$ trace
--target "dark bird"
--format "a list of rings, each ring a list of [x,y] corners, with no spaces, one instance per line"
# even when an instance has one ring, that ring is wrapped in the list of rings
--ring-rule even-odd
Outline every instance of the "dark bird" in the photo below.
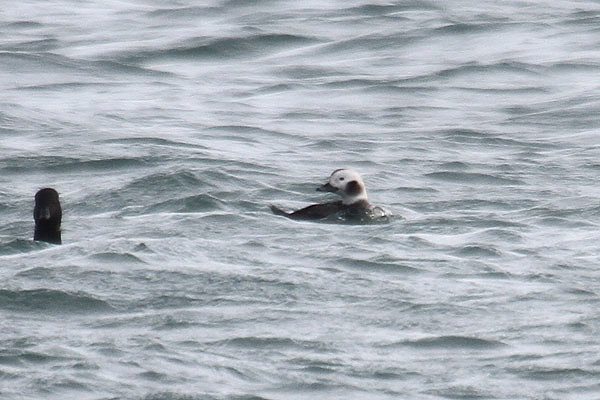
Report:
[[[51,188],[45,188],[38,191],[35,196],[35,205],[33,213],[35,224],[34,240],[38,241],[42,241],[54,244],[61,244],[61,226],[62,212],[58,192]]]
[[[317,191],[328,192],[335,192],[342,196],[341,200],[325,203],[312,205],[293,212],[287,212],[273,205],[270,206],[274,214],[284,216],[297,220],[317,220],[331,218],[355,221],[369,221],[381,218],[386,217],[385,211],[378,207],[374,207],[368,202],[366,190],[361,177],[356,171],[349,169],[338,169],[332,173],[327,183],[317,188]]]

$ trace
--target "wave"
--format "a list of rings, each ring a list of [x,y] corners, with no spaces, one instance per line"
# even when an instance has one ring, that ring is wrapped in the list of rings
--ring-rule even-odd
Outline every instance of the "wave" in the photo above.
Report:
[[[583,25],[585,26],[589,26],[595,30],[600,26],[600,17],[597,11],[585,10],[579,10],[573,12],[560,23],[569,26],[579,26]]]
[[[219,38],[215,40],[204,38],[189,39],[186,43],[171,48],[147,50],[126,53],[118,57],[118,61],[128,64],[163,59],[194,59],[199,58],[218,59],[244,57],[254,55],[267,54],[283,48],[297,47],[315,43],[316,39],[310,37],[290,34],[261,34],[245,37],[239,37]]]
[[[0,349],[0,365],[22,366],[26,365],[45,364],[52,362],[57,362],[69,360],[71,358],[27,350],[21,350],[11,346],[9,351],[4,351],[4,349]]]
[[[558,367],[557,368],[547,367],[533,367],[529,366],[523,369],[517,368],[509,368],[510,371],[531,380],[540,381],[553,381],[558,380],[563,381],[576,380],[584,378],[598,378],[600,375],[596,369],[587,370],[583,368],[572,368],[566,367],[562,368]]]
[[[146,15],[153,18],[156,18],[163,22],[165,18],[170,20],[179,18],[186,19],[193,17],[205,17],[209,14],[214,13],[218,13],[222,14],[224,11],[222,7],[202,6],[193,6],[189,7],[160,8],[147,12]]]
[[[16,52],[42,52],[51,51],[59,48],[62,44],[59,40],[52,38],[45,38],[41,39],[21,42],[14,42],[7,46],[3,46],[3,49]]]
[[[335,264],[339,265],[339,264],[365,271],[376,271],[380,272],[409,274],[421,272],[418,268],[412,267],[405,264],[385,261],[371,260],[363,260],[351,258],[334,259]]]
[[[27,29],[36,28],[40,28],[44,26],[44,24],[38,22],[21,20],[22,21],[17,21],[11,22],[6,25],[9,28],[23,28]]]
[[[52,53],[36,52],[29,53],[20,51],[16,52],[10,51],[0,51],[0,60],[5,66],[23,73],[28,71],[33,72],[37,72],[44,71],[48,72],[53,71],[64,71],[83,70],[89,67],[89,62],[85,61],[76,60],[63,56]]]
[[[143,158],[121,158],[119,157],[93,160],[85,160],[69,157],[51,156],[28,157],[13,157],[4,159],[0,167],[0,171],[9,174],[29,173],[33,170],[43,169],[48,172],[61,173],[80,173],[83,171],[112,171],[122,169],[139,168],[147,165],[149,163]]]
[[[99,144],[118,144],[126,146],[133,146],[137,147],[142,146],[157,147],[164,147],[178,149],[184,148],[185,149],[206,149],[206,147],[201,145],[188,143],[189,142],[177,141],[156,137],[137,137],[133,138],[102,139],[95,142]]]
[[[102,252],[100,253],[96,253],[89,256],[90,259],[106,263],[131,264],[142,264],[145,262],[131,253],[107,252]]]
[[[15,311],[28,311],[58,313],[58,314],[67,313],[109,312],[114,310],[112,306],[105,302],[83,292],[74,293],[51,289],[11,290],[0,290],[0,309]]]
[[[498,135],[469,129],[452,129],[448,130],[444,130],[440,132],[447,140],[460,143],[478,144],[482,144],[494,146],[506,146],[530,149],[549,149],[556,148],[559,146],[553,142],[538,140],[530,140],[526,141],[513,139],[509,137],[502,137]]]
[[[281,349],[285,348],[286,349],[292,348],[301,349],[324,350],[324,344],[320,342],[316,342],[303,340],[297,340],[289,338],[275,337],[259,337],[249,336],[247,337],[239,337],[231,339],[220,340],[215,342],[210,343],[211,345],[224,346],[231,346],[245,348],[257,348],[261,349],[266,348],[273,349],[277,348]]]
[[[505,61],[501,62],[486,64],[482,64],[474,62],[465,64],[455,67],[448,68],[438,71],[428,77],[447,78],[475,74],[483,74],[487,76],[490,74],[507,73],[507,72],[525,75],[529,77],[540,77],[543,73],[543,67],[536,65],[513,61]]]
[[[474,257],[478,258],[482,257],[484,258],[497,257],[501,256],[501,252],[490,245],[475,244],[471,244],[463,247],[456,252],[459,256]]]
[[[123,205],[120,211],[120,215],[138,214],[153,208],[160,211],[168,210],[169,205],[180,206],[181,202],[185,203],[185,199],[204,189],[207,185],[195,172],[185,169],[167,172],[157,172],[142,176],[130,181],[123,186],[117,186],[98,192],[92,192],[88,193],[76,203],[71,205],[71,209],[88,214],[98,212],[115,212],[114,203],[117,202]],[[133,164],[129,165],[126,161],[118,165],[118,169],[123,169],[131,173],[131,167],[143,165],[144,161],[134,159]],[[98,164],[113,172],[117,169],[109,169],[110,161]],[[172,200],[176,193],[180,199],[180,203],[176,204],[178,200]],[[149,164],[155,160],[148,160]],[[187,205],[192,208],[192,204]],[[184,196],[187,192],[188,196]]]
[[[438,172],[428,173],[424,176],[437,180],[456,183],[488,185],[521,185],[525,183],[521,180],[509,178],[505,178],[490,174],[466,172],[448,171],[442,171]]]
[[[255,395],[233,395],[231,394],[219,396],[215,396],[207,394],[194,395],[178,393],[174,392],[157,392],[159,393],[148,394],[141,398],[141,400],[269,400],[271,399]]]
[[[141,177],[126,185],[122,190],[127,191],[140,191],[148,193],[148,191],[172,193],[181,193],[182,190],[189,189],[196,189],[205,185],[196,172],[185,169],[169,172],[159,172]]]
[[[171,199],[148,206],[143,209],[142,213],[172,212],[179,213],[188,213],[208,211],[217,210],[223,208],[223,203],[217,198],[208,194],[199,194],[175,199]]]
[[[313,51],[320,56],[330,55],[334,53],[354,53],[358,51],[364,51],[365,47],[371,51],[383,51],[388,52],[401,49],[418,41],[423,39],[422,35],[410,34],[404,32],[392,34],[383,34],[373,33],[347,39],[343,39],[330,43],[324,44]]]
[[[522,25],[516,22],[508,22],[506,21],[502,22],[491,21],[487,22],[477,23],[453,22],[447,23],[447,24],[433,29],[432,34],[436,36],[452,34],[469,34],[487,32],[492,32],[496,34],[504,29],[510,29]]]
[[[409,11],[430,11],[441,9],[432,2],[422,1],[404,1],[399,4],[366,4],[341,10],[338,12],[352,14],[360,16],[388,16],[392,14]]]
[[[413,340],[406,340],[383,346],[388,347],[404,346],[428,349],[471,349],[475,350],[490,349],[507,346],[506,344],[500,341],[483,339],[475,337],[450,335],[446,336],[439,336]]]
[[[21,239],[15,239],[9,242],[0,244],[0,255],[8,255],[28,252],[29,251],[45,248],[49,245],[31,240]]]

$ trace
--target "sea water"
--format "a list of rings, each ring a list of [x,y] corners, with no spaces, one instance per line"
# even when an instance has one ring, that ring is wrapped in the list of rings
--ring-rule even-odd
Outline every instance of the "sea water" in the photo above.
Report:
[[[10,1],[0,11],[0,398],[5,399],[275,400],[304,399],[600,399],[600,4],[596,1],[306,1],[53,1]],[[350,167],[362,173],[371,203],[392,212],[390,223],[373,225],[293,221],[270,213],[269,204],[290,210],[337,197],[315,191],[335,168]],[[59,191],[63,208],[63,246],[33,242],[33,195],[44,186]]]

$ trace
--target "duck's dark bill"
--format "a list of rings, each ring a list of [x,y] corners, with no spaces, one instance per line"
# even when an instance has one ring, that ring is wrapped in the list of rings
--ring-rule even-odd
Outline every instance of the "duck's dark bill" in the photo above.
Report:
[[[338,188],[333,187],[330,183],[327,183],[321,186],[316,189],[317,191],[326,192],[334,192],[338,191]]]

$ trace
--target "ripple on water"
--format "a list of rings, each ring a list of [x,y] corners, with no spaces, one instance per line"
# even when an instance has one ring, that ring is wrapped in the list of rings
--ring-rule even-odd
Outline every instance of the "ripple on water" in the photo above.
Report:
[[[24,253],[47,248],[54,246],[46,243],[31,240],[21,239],[14,239],[9,242],[0,244],[0,255],[8,255]]]
[[[62,313],[71,313],[106,312],[114,310],[112,306],[105,302],[83,292],[76,292],[74,293],[50,289],[34,289],[30,290],[0,290],[0,308],[13,311],[48,312],[61,314]]]
[[[134,255],[130,253],[112,252],[108,252],[104,252],[91,254],[91,255],[87,257],[91,260],[111,264],[146,264],[143,260]]]
[[[600,15],[593,1],[544,2],[544,7],[522,7],[522,2],[444,2],[424,1],[286,2],[234,0],[203,2],[111,1],[100,4],[57,0],[50,2],[9,2],[0,31],[11,39],[0,43],[0,135],[0,262],[4,285],[0,287],[0,317],[6,317],[0,338],[0,391],[6,398],[130,398],[138,400],[394,399],[597,398],[600,391],[598,344],[598,144],[598,30]],[[359,168],[368,179],[374,205],[392,205],[406,219],[376,226],[346,226],[294,222],[269,215],[269,202],[292,208],[327,199],[314,191],[332,169],[347,166]],[[46,183],[58,188],[64,201],[65,246],[55,246],[31,241],[33,188]]]
[[[398,263],[373,260],[365,260],[353,258],[341,258],[331,262],[336,265],[340,264],[348,267],[366,272],[375,271],[396,274],[411,274],[421,272],[418,268],[412,267],[402,263]]]
[[[6,173],[16,174],[23,173],[29,174],[33,171],[42,169],[50,173],[59,173],[63,174],[74,173],[78,174],[85,172],[110,171],[114,173],[116,169],[124,169],[139,168],[147,166],[147,162],[142,158],[135,157],[129,158],[109,158],[93,160],[85,160],[73,158],[54,156],[49,156],[45,157],[37,157],[32,159],[31,157],[9,160],[8,165],[0,168]]]
[[[259,34],[253,36],[231,37],[212,39],[206,37],[191,39],[177,44],[177,46],[131,52],[126,52],[116,59],[120,62],[127,63],[142,63],[152,61],[168,59],[172,60],[181,59],[223,59],[267,55],[282,49],[304,46],[318,42],[317,39],[306,36],[289,34]]]
[[[239,337],[212,342],[211,345],[243,348],[248,350],[255,349],[261,350],[268,349],[284,349],[311,350],[326,351],[327,348],[324,343],[305,340],[298,340],[285,337],[266,337],[249,336],[245,337]]]
[[[446,171],[441,171],[424,174],[425,176],[433,179],[447,182],[467,184],[471,185],[475,184],[484,185],[521,185],[525,182],[517,179],[501,177],[496,175],[490,174],[470,172]]]
[[[383,345],[384,347],[393,346],[391,347],[404,346],[426,349],[446,349],[450,350],[463,349],[468,349],[479,350],[492,349],[506,346],[506,344],[500,341],[477,338],[478,337],[460,336],[449,335],[451,336],[438,336],[425,338],[414,340],[406,340],[390,344]]]
[[[218,198],[208,194],[200,194],[182,198],[172,199],[157,203],[146,207],[140,210],[136,210],[136,213],[140,213],[145,214],[161,212],[186,213],[202,212],[218,210],[223,208],[223,203]]]
[[[483,244],[471,244],[462,247],[456,251],[456,254],[462,256],[466,257],[485,258],[491,258],[500,257],[503,253],[491,245]]]

